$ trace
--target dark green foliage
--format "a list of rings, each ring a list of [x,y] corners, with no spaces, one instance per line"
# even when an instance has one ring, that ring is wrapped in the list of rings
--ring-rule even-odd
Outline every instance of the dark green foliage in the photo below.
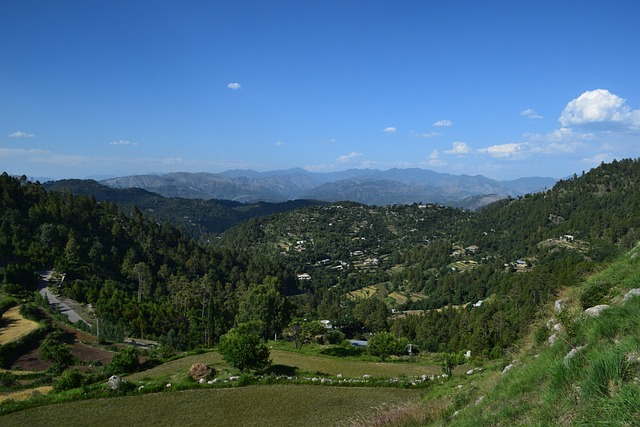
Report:
[[[53,362],[52,370],[55,372],[61,372],[69,366],[72,365],[75,359],[70,351],[71,347],[65,342],[66,336],[64,332],[60,331],[54,331],[47,336],[42,343],[39,349],[39,355],[42,360]]]
[[[240,324],[237,328],[232,329],[221,337],[217,349],[223,357],[225,361],[235,368],[241,371],[262,371],[266,369],[270,366],[271,362],[269,358],[270,353],[266,344],[258,332],[262,328],[256,322]]]
[[[286,329],[285,333],[288,339],[294,341],[296,349],[301,349],[304,344],[312,342],[318,336],[322,337],[326,331],[323,325],[316,321],[306,321],[306,320],[297,318],[292,321]]]
[[[583,309],[586,309],[603,303],[605,297],[609,291],[611,284],[604,282],[597,282],[590,285],[584,289],[580,295],[580,302]]]
[[[125,347],[114,354],[108,366],[109,372],[116,374],[132,373],[140,368],[140,363],[139,359],[140,353],[135,347]]]
[[[382,331],[375,334],[368,340],[367,350],[369,354],[378,357],[383,363],[390,355],[407,355],[409,341],[405,338],[396,338],[392,333]]]
[[[6,371],[2,371],[1,373],[0,371],[0,390],[7,389],[12,387],[17,383],[17,379],[15,375],[10,372]]]
[[[69,390],[80,387],[82,385],[84,377],[76,368],[63,372],[53,383],[54,390],[59,391]]]
[[[454,368],[465,363],[465,355],[461,353],[444,353],[442,356],[441,366],[444,374],[450,377],[453,373]]]

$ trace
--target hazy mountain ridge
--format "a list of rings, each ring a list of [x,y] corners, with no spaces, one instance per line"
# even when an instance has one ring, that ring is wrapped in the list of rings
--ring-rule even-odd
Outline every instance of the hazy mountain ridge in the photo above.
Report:
[[[295,199],[317,199],[327,201],[349,200],[374,205],[402,204],[418,202],[447,204],[460,206],[469,197],[492,195],[492,199],[497,197],[517,196],[539,191],[552,186],[557,179],[545,177],[531,177],[508,181],[498,181],[479,175],[455,175],[440,173],[425,169],[391,169],[384,171],[373,169],[351,169],[339,172],[319,173],[295,168],[266,172],[258,172],[251,170],[233,170],[220,173],[192,173],[182,172],[163,175],[139,175],[103,180],[102,184],[115,188],[140,188],[169,197],[212,199],[225,199],[244,202],[254,202],[258,201],[279,202]]]

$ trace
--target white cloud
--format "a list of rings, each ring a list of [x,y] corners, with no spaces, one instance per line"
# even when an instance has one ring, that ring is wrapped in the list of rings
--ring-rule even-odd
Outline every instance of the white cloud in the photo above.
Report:
[[[241,84],[236,82],[232,82],[227,85],[228,88],[233,90],[237,90],[242,88],[242,86]]]
[[[580,160],[580,162],[589,165],[596,166],[603,162],[610,162],[612,159],[612,155],[609,153],[599,153],[590,158],[584,158]]]
[[[33,138],[37,135],[31,133],[27,133],[22,131],[17,131],[7,136],[14,138]]]
[[[452,150],[446,150],[443,152],[447,154],[462,155],[467,154],[471,152],[471,149],[466,143],[457,141],[452,143]]]
[[[397,132],[397,128],[393,126],[390,126],[383,129],[382,132],[390,134],[393,134]]]
[[[286,143],[282,141],[276,141],[274,145],[277,147],[281,147],[286,145]]]
[[[113,145],[128,145],[135,146],[140,145],[136,142],[125,140],[115,140],[113,141],[108,144]]]
[[[526,109],[520,112],[520,115],[524,116],[530,119],[542,119],[543,117],[538,114],[537,113],[535,110],[528,108],[530,109]]]
[[[341,156],[336,159],[336,162],[342,164],[350,162],[355,159],[361,156],[362,154],[363,153],[355,152],[351,152],[350,154]]]
[[[453,125],[453,123],[451,120],[445,119],[441,119],[443,120],[439,120],[433,123],[433,126],[440,127],[449,127]]]
[[[441,159],[439,151],[435,148],[430,154],[427,161],[427,165],[431,167],[437,167],[446,166],[447,162]]]
[[[633,110],[626,104],[626,100],[606,90],[599,89],[585,92],[578,97],[569,102],[558,119],[563,127],[569,127],[573,125],[585,125],[597,123],[624,125],[634,127],[640,127],[640,110]]]
[[[520,154],[523,148],[524,144],[520,143],[509,143],[505,144],[495,145],[489,147],[476,150],[480,153],[485,153],[491,155],[489,156],[500,158],[515,157]]]

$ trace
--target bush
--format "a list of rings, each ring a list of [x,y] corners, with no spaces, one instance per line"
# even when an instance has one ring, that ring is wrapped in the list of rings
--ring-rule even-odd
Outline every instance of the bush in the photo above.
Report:
[[[590,284],[581,294],[579,298],[583,309],[586,309],[603,303],[604,299],[608,292],[611,286],[608,282],[597,282],[596,283]]]
[[[83,376],[78,370],[74,368],[74,369],[64,372],[59,378],[54,381],[53,386],[54,390],[58,391],[62,391],[77,388],[81,386],[83,381]]]
[[[16,376],[10,372],[0,372],[0,389],[9,388],[15,385],[17,381],[16,380]]]
[[[402,355],[407,354],[408,340],[405,338],[397,338],[392,334],[388,332],[380,332],[369,338],[367,349],[369,354],[379,357],[383,363],[387,357],[391,355]]]
[[[116,374],[135,372],[140,366],[138,350],[134,347],[127,347],[114,354],[111,361],[108,366],[109,371]]]
[[[346,338],[345,334],[338,330],[335,329],[331,329],[327,334],[327,340],[329,344],[336,345],[343,343],[344,342]]]
[[[243,371],[256,370],[260,371],[269,367],[271,363],[269,349],[257,331],[262,330],[251,323],[241,324],[221,337],[218,350],[225,361],[235,368]]]

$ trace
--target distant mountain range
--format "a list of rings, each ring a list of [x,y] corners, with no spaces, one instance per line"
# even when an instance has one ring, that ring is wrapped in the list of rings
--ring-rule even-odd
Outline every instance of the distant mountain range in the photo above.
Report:
[[[221,173],[171,173],[163,175],[139,175],[107,179],[99,182],[113,188],[140,188],[168,197],[207,199],[223,199],[246,203],[261,201],[274,203],[299,199],[312,199],[332,202],[345,200],[374,205],[425,203],[436,203],[474,209],[501,198],[537,192],[553,186],[557,179],[546,177],[531,177],[508,181],[498,181],[479,175],[452,175],[419,168],[382,170],[368,169],[351,169],[340,172],[320,173],[310,172],[300,168],[265,172],[258,172],[251,170],[232,170]]]

